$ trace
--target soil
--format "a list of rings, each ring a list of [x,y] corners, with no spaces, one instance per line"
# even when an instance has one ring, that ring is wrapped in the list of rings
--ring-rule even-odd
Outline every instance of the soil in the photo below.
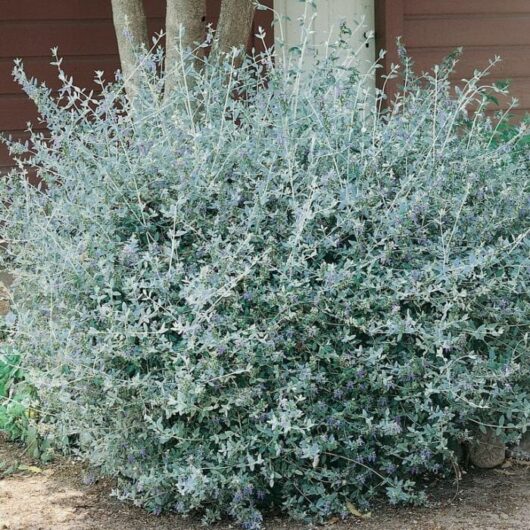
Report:
[[[46,466],[31,461],[25,456],[22,448],[0,439],[0,530],[197,530],[203,527],[198,520],[167,515],[155,517],[134,506],[119,501],[111,496],[112,482],[103,480],[91,485],[85,485],[82,478],[84,472],[81,463],[59,460]],[[409,507],[393,508],[383,505],[374,510],[372,517],[363,519],[352,517],[345,521],[332,521],[320,527],[335,530],[526,530],[530,527],[530,461],[507,460],[501,468],[485,471],[470,469],[456,487],[454,481],[443,481],[430,487],[429,507]],[[266,522],[266,530],[301,530],[311,528],[285,519],[271,517]],[[238,529],[236,525],[225,523],[212,526],[212,530]],[[1,476],[1,470],[18,464],[18,470]]]

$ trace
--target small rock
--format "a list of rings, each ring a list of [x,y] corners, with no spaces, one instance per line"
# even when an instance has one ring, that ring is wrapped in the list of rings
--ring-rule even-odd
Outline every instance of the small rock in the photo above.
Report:
[[[469,447],[469,457],[472,464],[479,468],[488,469],[496,467],[500,465],[504,462],[506,454],[506,446],[495,433],[493,429],[488,428],[485,433],[478,431],[475,438]]]

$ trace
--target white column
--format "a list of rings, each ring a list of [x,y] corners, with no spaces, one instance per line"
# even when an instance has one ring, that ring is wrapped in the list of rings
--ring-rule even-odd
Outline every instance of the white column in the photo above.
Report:
[[[275,35],[277,42],[282,39],[288,48],[299,45],[302,37],[301,32],[301,21],[305,15],[309,22],[314,15],[313,24],[314,32],[308,41],[325,53],[325,42],[333,43],[339,35],[339,29],[342,23],[354,32],[351,41],[352,48],[358,51],[358,55],[361,72],[366,73],[375,60],[375,38],[365,39],[369,34],[374,32],[375,25],[374,0],[316,0],[317,8],[316,16],[310,4],[296,0],[275,0],[275,9],[282,20],[275,27]],[[290,21],[283,18],[288,16]]]

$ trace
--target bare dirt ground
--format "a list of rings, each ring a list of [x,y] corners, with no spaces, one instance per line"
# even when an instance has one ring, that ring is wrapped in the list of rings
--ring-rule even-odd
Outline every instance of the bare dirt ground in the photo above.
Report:
[[[59,461],[44,467],[27,459],[21,448],[0,439],[0,470],[18,463],[18,471],[7,473],[0,480],[0,530],[197,530],[201,528],[200,521],[173,516],[154,517],[133,506],[118,501],[111,497],[112,483],[104,480],[88,486],[82,482],[83,469],[79,464]],[[352,518],[346,521],[332,521],[320,527],[332,530],[509,530],[528,530],[530,526],[530,463],[508,460],[502,468],[488,471],[470,470],[456,489],[454,482],[442,482],[432,487],[430,506],[419,508],[393,508],[380,506],[369,519]],[[266,530],[302,530],[311,527],[272,517],[266,520]],[[213,526],[212,530],[226,530],[237,526],[226,523]]]

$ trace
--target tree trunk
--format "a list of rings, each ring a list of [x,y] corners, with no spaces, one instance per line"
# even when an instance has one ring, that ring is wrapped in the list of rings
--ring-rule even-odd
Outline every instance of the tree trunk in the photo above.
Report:
[[[222,53],[230,52],[234,48],[240,49],[246,47],[250,35],[255,9],[254,0],[223,0],[221,6],[221,11],[217,29],[216,41],[217,50]]]
[[[148,47],[148,40],[147,23],[142,0],[112,0],[112,8],[114,25],[118,44],[122,73],[124,79],[126,92],[130,99],[134,98],[137,94],[139,85],[139,75],[137,71],[136,51],[143,46]]]
[[[167,0],[166,25],[165,94],[169,94],[176,85],[178,77],[182,72],[179,68],[179,64],[181,60],[180,54],[187,49],[194,50],[196,46],[204,41],[205,35],[205,17],[206,9],[205,0]],[[199,50],[198,54],[203,51]]]

